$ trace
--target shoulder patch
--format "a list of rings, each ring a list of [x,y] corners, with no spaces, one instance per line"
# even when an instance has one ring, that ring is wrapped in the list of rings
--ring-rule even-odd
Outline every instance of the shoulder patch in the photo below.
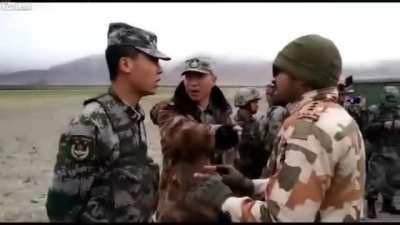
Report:
[[[315,122],[319,120],[320,116],[326,109],[327,108],[327,104],[321,101],[314,101],[302,108],[297,114],[297,119],[308,119],[314,122]]]
[[[79,162],[89,160],[94,158],[94,138],[86,136],[80,135],[62,135],[61,139],[60,140],[60,147],[62,151],[64,156],[68,158]]]

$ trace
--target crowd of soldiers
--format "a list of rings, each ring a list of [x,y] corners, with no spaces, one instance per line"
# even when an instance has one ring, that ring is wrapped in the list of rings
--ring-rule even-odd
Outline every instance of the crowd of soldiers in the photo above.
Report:
[[[398,190],[400,190],[400,166],[396,163],[400,158],[398,151],[400,147],[400,93],[398,88],[394,86],[384,86],[381,93],[378,104],[373,104],[367,107],[365,96],[354,95],[354,90],[350,87],[346,89],[342,82],[338,88],[341,92],[342,100],[342,104],[353,117],[362,131],[366,148],[367,170],[366,190],[367,210],[368,208],[367,216],[372,219],[377,217],[376,208],[376,203],[379,192],[382,197],[382,207],[381,212],[386,212],[391,214],[400,215],[400,211],[395,205],[394,198]]]
[[[154,105],[150,111],[151,121],[159,128],[162,158],[162,166],[157,165],[147,154],[147,138],[143,121],[145,114],[139,104],[141,97],[155,94],[162,70],[158,61],[171,59],[157,49],[157,36],[151,32],[123,23],[111,23],[108,32],[108,45],[105,53],[111,82],[108,92],[84,102],[84,107],[79,116],[72,120],[60,138],[53,180],[49,189],[46,206],[50,221],[55,222],[277,222],[343,222],[360,221],[364,216],[364,198],[368,203],[368,217],[376,217],[375,202],[379,192],[383,197],[383,211],[399,213],[392,201],[399,179],[395,175],[397,154],[395,150],[400,144],[397,138],[400,134],[400,93],[395,87],[385,87],[381,105],[359,108],[366,100],[353,98],[341,87],[339,81],[342,70],[342,60],[338,49],[331,40],[316,34],[301,36],[283,47],[273,62],[273,79],[266,87],[265,94],[268,107],[261,110],[261,117],[256,116],[262,96],[256,88],[239,88],[234,98],[235,112],[216,83],[217,77],[213,60],[206,57],[193,57],[185,60],[181,81],[170,98]]]

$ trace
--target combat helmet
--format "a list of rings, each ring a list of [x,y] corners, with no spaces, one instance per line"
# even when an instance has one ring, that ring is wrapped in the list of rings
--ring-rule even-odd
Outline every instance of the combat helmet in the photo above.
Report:
[[[234,97],[234,105],[237,107],[245,106],[247,104],[252,101],[256,100],[260,100],[260,94],[257,89],[253,88],[249,88],[245,87],[247,88],[240,88],[236,93]]]
[[[383,88],[383,92],[381,95],[381,104],[385,107],[397,107],[399,104],[400,106],[400,93],[398,88],[394,86],[384,86]]]
[[[278,53],[273,63],[273,72],[275,77],[278,70],[282,70],[288,73],[295,78],[300,80],[304,80],[307,84],[316,89],[333,86],[336,86],[340,76],[342,68],[342,61],[340,53],[338,49],[332,41],[319,35],[313,34],[299,37],[288,44]]]

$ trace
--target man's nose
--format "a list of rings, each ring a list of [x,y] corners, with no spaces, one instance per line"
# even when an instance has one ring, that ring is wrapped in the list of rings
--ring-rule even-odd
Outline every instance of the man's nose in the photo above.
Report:
[[[199,83],[199,79],[192,77],[189,79],[189,84],[192,86],[197,86]]]
[[[157,74],[160,75],[164,72],[162,68],[158,63],[157,65]]]

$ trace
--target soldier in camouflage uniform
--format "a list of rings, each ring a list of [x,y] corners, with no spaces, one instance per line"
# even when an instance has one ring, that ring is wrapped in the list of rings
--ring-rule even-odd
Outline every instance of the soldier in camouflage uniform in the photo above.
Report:
[[[266,155],[264,166],[262,173],[260,177],[265,178],[269,177],[271,175],[272,171],[267,168],[269,168],[267,162],[270,157],[274,157],[278,153],[273,151],[275,143],[277,140],[276,138],[281,127],[284,121],[289,115],[288,110],[273,98],[274,94],[276,88],[274,83],[272,83],[267,85],[266,92],[266,98],[268,103],[268,107],[264,115],[261,116],[260,121],[260,131],[263,144]]]
[[[158,59],[167,60],[171,59],[156,49],[156,34],[122,23],[110,23],[108,33],[108,46],[105,54],[112,84],[108,92],[84,102],[84,106],[80,115],[73,119],[61,136],[57,156],[52,184],[49,189],[46,205],[48,216],[51,222],[147,222],[152,221],[152,215],[156,208],[158,197],[159,168],[147,154],[147,146],[146,133],[143,121],[144,113],[139,104],[140,98],[146,95],[154,94],[162,71]]]
[[[240,156],[235,165],[245,176],[252,179],[257,178],[261,175],[261,171],[265,164],[267,156],[262,144],[260,132],[259,121],[254,116],[258,110],[258,102],[260,99],[260,95],[256,88],[240,88],[236,93],[234,97],[234,103],[238,110],[234,117],[235,122],[242,128],[240,143],[238,149]]]
[[[400,94],[398,89],[393,86],[384,86],[383,93],[381,99],[381,104],[377,105],[371,105],[368,109],[368,120],[365,122],[364,131],[365,138],[370,142],[372,151],[368,163],[367,186],[367,192],[366,196],[368,204],[368,217],[372,218],[376,218],[375,202],[379,193],[381,193],[383,198],[382,211],[394,214],[400,214],[400,210],[393,205],[393,198],[400,187],[400,152]]]
[[[212,163],[222,163],[224,158],[222,152],[231,149],[237,145],[239,137],[230,118],[232,112],[231,107],[220,89],[215,85],[216,77],[212,60],[205,57],[194,57],[185,61],[185,67],[182,75],[184,79],[177,87],[172,99],[158,103],[151,110],[151,118],[154,123],[159,126],[163,159],[160,187],[160,198],[157,215],[157,222],[215,222],[225,218],[220,215],[220,210],[198,202],[190,202],[186,204],[185,200],[199,183],[193,178],[193,174],[202,169],[204,165]]]
[[[270,165],[274,167],[271,178],[252,180],[245,178],[231,166],[208,166],[209,173],[218,172],[217,174],[199,173],[195,174],[200,180],[204,179],[189,201],[203,201],[220,208],[231,216],[232,221],[299,222],[359,221],[362,216],[365,175],[365,159],[364,144],[361,133],[356,123],[343,107],[337,104],[338,96],[336,85],[341,72],[342,65],[340,53],[332,41],[318,35],[305,35],[291,42],[280,51],[274,61],[274,78],[276,82],[277,89],[274,97],[289,104],[287,105],[290,115],[284,122],[278,135],[277,156]],[[250,196],[256,193],[265,192],[265,201],[256,201],[249,197],[233,197],[231,188],[237,186],[246,187]]]

